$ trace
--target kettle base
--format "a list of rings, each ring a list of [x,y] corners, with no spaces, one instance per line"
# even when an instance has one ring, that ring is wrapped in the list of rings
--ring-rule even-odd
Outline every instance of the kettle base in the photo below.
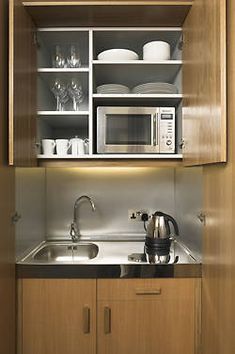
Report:
[[[170,261],[170,257],[169,253],[168,255],[162,255],[162,256],[147,254],[146,252],[146,259],[148,263],[153,264],[168,264]]]

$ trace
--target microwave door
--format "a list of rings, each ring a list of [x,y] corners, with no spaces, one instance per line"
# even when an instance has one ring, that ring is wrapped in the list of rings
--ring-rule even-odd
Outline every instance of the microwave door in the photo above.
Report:
[[[98,130],[97,153],[139,153],[159,153],[159,148],[156,141],[158,141],[157,128],[156,109],[152,113],[149,108],[143,110],[134,108],[131,110],[126,110],[126,112],[115,111],[111,112],[107,110],[106,114],[98,120]]]

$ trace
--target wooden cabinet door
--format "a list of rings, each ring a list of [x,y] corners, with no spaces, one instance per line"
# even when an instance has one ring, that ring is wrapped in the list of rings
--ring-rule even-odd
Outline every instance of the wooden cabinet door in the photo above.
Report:
[[[21,354],[95,354],[96,348],[96,280],[64,279],[24,279],[20,288],[19,298],[21,303],[20,308],[21,325],[19,329],[21,333],[21,338],[22,342],[19,349]]]
[[[35,27],[30,17],[27,13],[22,4],[21,0],[9,0],[9,165],[28,167],[27,166],[36,166],[36,109],[36,55],[35,32]]]
[[[197,328],[196,324],[197,318],[197,296],[195,292],[197,280],[191,279],[156,279],[152,280],[148,279],[134,279],[126,280],[122,279],[120,280],[98,280],[97,294],[98,298],[98,317],[97,338],[98,354],[128,354],[132,353],[139,354],[195,354],[197,351],[196,336]]]
[[[7,0],[2,0],[0,3],[0,226],[1,224],[0,233],[0,354],[14,354],[15,352],[15,229],[13,224],[11,218],[15,210],[15,173],[14,168],[7,166],[7,138],[6,134],[7,130],[7,72],[8,61],[7,50],[8,45],[7,36],[7,27],[8,7]]]
[[[184,95],[183,104],[183,137],[184,141],[183,156],[185,165],[198,165],[221,162],[225,162],[227,157],[226,144],[226,0],[195,0],[184,24],[183,71],[183,91]]]

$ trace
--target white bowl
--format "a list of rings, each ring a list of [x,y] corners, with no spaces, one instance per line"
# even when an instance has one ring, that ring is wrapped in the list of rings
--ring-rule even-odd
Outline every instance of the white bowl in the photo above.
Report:
[[[97,56],[98,60],[117,61],[134,60],[138,60],[139,58],[139,56],[133,51],[125,49],[110,49],[102,52]]]
[[[158,61],[169,60],[170,58],[170,47],[169,43],[162,41],[154,41],[146,43],[143,47],[143,60],[151,60]]]

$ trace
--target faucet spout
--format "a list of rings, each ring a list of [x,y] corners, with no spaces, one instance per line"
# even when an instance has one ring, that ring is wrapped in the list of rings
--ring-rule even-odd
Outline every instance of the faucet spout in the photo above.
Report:
[[[73,242],[77,242],[81,236],[78,226],[78,207],[81,201],[83,200],[87,200],[90,203],[93,213],[96,209],[94,202],[91,197],[84,195],[83,195],[76,199],[74,206],[74,210],[73,221],[71,224],[70,229],[70,234]]]

